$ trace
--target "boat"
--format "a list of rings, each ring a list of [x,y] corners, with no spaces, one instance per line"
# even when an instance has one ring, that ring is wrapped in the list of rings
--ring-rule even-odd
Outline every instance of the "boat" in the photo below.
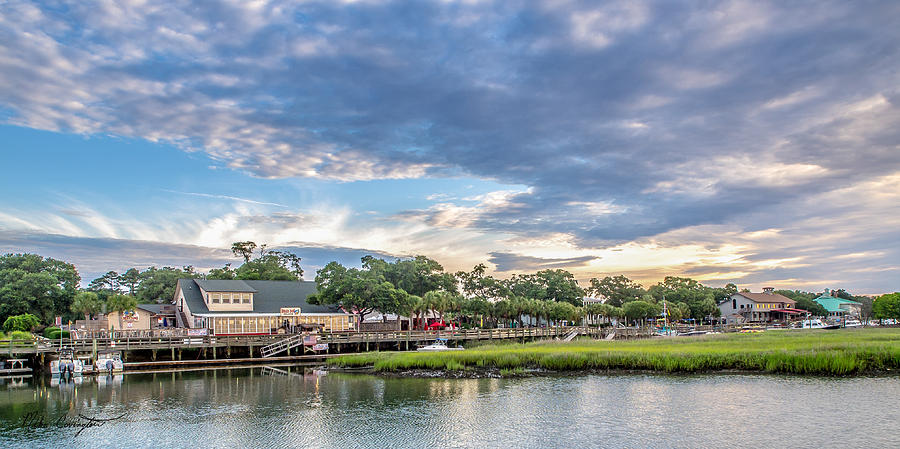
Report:
[[[827,326],[819,319],[807,319],[801,321],[797,323],[797,328],[804,329],[823,329]]]
[[[94,363],[94,372],[101,374],[105,374],[122,373],[124,370],[124,365],[121,359],[121,352],[117,351],[103,351],[98,354],[98,358]]]
[[[81,377],[84,368],[83,361],[75,357],[74,350],[70,348],[61,348],[58,353],[58,359],[50,362],[50,369],[52,377]]]
[[[844,327],[861,327],[863,324],[859,320],[855,319],[847,319],[844,323]]]
[[[465,349],[460,347],[451,348],[447,346],[447,339],[437,338],[433,343],[423,347],[417,348],[417,351],[422,352],[428,352],[451,351],[460,351]]]
[[[709,333],[708,331],[698,330],[689,330],[691,331],[682,332],[677,334],[677,336],[692,336],[705,335]]]

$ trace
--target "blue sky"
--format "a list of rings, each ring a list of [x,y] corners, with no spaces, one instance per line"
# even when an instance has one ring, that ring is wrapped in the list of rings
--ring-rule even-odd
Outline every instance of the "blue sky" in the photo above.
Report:
[[[7,2],[0,5],[0,189],[0,251],[30,251],[75,262],[87,280],[106,270],[165,264],[211,268],[233,260],[227,249],[233,241],[250,239],[295,251],[304,261],[308,277],[331,259],[350,264],[366,253],[388,256],[429,255],[454,271],[485,262],[500,276],[550,267],[567,267],[580,279],[622,273],[650,284],[669,274],[691,276],[713,286],[731,282],[757,290],[764,285],[803,289],[844,288],[861,294],[894,291],[900,276],[900,58],[900,4],[888,1],[861,2],[583,2],[558,0],[539,2],[292,2]]]

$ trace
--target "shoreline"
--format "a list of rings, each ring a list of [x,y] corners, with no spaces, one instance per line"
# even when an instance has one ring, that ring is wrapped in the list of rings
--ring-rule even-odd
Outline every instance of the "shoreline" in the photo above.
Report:
[[[785,374],[842,377],[900,373],[900,330],[869,330],[823,331],[802,331],[794,333],[724,334],[661,340],[657,339],[616,342],[578,340],[571,342],[536,343],[486,346],[460,351],[425,353],[408,352],[370,353],[337,357],[326,362],[330,369],[363,369],[375,374],[399,374],[414,377],[507,377],[542,375],[546,373],[631,372],[677,374],[737,372],[767,374]]]
[[[500,369],[478,369],[458,371],[419,369],[400,371],[378,371],[371,367],[349,369],[324,366],[322,368],[330,373],[353,374],[361,374],[387,378],[446,379],[518,379],[544,377],[575,377],[595,375],[605,376],[634,375],[690,376],[725,375],[789,376],[796,377],[823,378],[834,378],[895,377],[900,376],[900,370],[875,370],[867,372],[859,372],[849,375],[797,374],[749,370],[730,369],[684,372],[671,372],[642,369],[610,369],[600,370],[596,369],[584,370],[558,371],[539,369],[526,369],[522,372],[503,374]]]

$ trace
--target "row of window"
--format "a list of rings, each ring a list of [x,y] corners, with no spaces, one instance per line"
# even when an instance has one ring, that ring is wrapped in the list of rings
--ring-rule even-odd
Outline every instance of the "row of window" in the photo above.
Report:
[[[781,308],[785,306],[779,302],[779,304],[773,303],[762,303],[764,304],[757,303],[756,306],[757,309],[763,308],[764,309],[772,309]],[[736,309],[736,300],[732,299],[732,305],[733,309]],[[741,304],[739,309],[744,309],[746,305]],[[747,308],[752,308],[752,305],[747,305],[746,309]]]
[[[207,303],[221,304],[250,304],[251,298],[251,293],[207,293]]]

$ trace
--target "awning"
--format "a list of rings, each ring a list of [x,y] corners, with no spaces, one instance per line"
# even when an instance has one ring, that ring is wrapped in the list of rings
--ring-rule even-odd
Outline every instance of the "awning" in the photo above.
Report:
[[[770,310],[774,312],[778,312],[793,315],[797,315],[802,314],[807,312],[802,310],[796,309],[792,309],[787,308],[783,309],[778,309]]]

